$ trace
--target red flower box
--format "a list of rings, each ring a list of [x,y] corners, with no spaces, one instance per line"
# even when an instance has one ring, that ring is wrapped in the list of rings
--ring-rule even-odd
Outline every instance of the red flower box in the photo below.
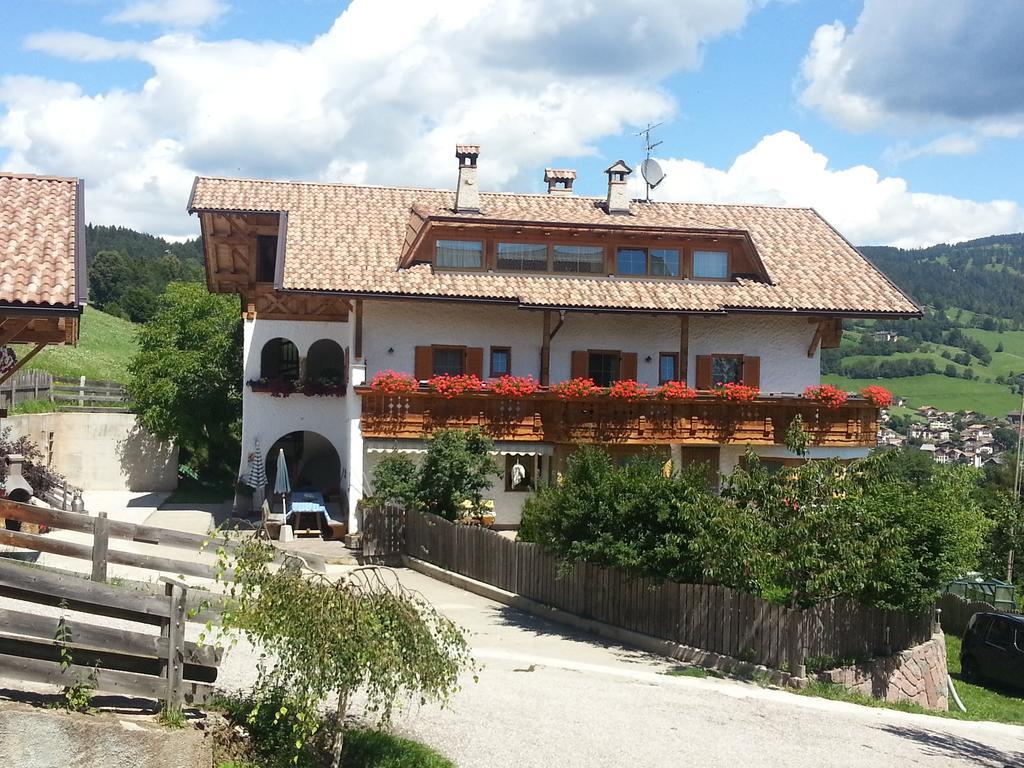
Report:
[[[377,373],[370,382],[370,388],[375,391],[391,394],[404,394],[414,392],[418,387],[418,381],[410,374],[396,372],[392,370],[385,370]]]
[[[586,398],[601,392],[601,388],[596,386],[593,380],[589,378],[577,377],[551,386],[550,391],[557,395],[559,398],[564,400]]]
[[[539,383],[532,376],[520,377],[505,375],[487,385],[488,390],[499,396],[511,398],[521,398],[530,396],[538,391]]]
[[[657,389],[656,394],[659,398],[673,400],[683,400],[695,398],[697,394],[696,390],[690,388],[685,382],[679,381],[669,381]]]
[[[712,393],[716,398],[736,402],[746,402],[755,400],[759,396],[760,392],[759,387],[745,385],[741,383],[727,383],[713,389]]]
[[[430,378],[428,382],[429,389],[449,399],[456,397],[468,392],[479,392],[484,388],[482,380],[474,374],[466,374],[454,375],[444,374]]]
[[[608,391],[608,397],[618,399],[637,399],[645,397],[649,394],[648,389],[646,384],[641,384],[634,380],[630,379],[624,379],[614,382]]]
[[[893,396],[891,392],[883,387],[876,385],[871,385],[860,390],[860,394],[872,405],[877,408],[889,408],[893,403]]]
[[[848,400],[848,393],[831,384],[823,384],[816,386],[810,386],[806,388],[803,394],[804,398],[820,403],[831,409],[838,409]]]

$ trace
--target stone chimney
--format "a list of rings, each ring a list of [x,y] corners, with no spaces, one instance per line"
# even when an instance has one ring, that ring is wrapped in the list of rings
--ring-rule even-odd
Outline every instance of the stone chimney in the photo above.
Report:
[[[456,147],[456,156],[459,162],[458,184],[457,185],[455,207],[456,212],[480,212],[480,198],[477,180],[477,161],[480,150],[479,145],[459,144]]]
[[[544,180],[548,185],[548,194],[554,196],[562,196],[566,197],[572,195],[572,186],[576,176],[576,172],[571,169],[558,169],[546,168],[544,175]]]
[[[610,214],[630,214],[630,203],[627,191],[627,178],[633,170],[620,159],[605,171],[608,176],[608,189],[606,205],[606,211]]]

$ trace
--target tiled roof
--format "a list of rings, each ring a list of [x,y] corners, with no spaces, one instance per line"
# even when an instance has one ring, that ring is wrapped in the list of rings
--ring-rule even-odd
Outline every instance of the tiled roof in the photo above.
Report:
[[[76,279],[79,250],[84,251],[84,242],[80,242],[83,212],[78,210],[80,181],[72,178],[45,177],[0,172],[0,304],[14,303],[35,306],[57,306],[70,308],[79,306]]]
[[[287,290],[334,291],[343,293],[508,300],[527,306],[683,311],[745,310],[917,314],[919,308],[812,209],[684,203],[632,203],[632,216],[608,216],[601,200],[593,197],[492,193],[481,193],[481,213],[453,213],[454,192],[439,190],[229,179],[198,177],[189,204],[189,211],[288,212],[283,287]],[[727,283],[476,273],[433,272],[427,264],[398,269],[412,209],[419,214],[458,220],[649,228],[748,233],[770,277],[771,284],[742,279]]]

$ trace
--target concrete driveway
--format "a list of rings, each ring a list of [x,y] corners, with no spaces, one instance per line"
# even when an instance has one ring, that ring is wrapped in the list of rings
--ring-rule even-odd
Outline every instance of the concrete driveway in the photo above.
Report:
[[[696,766],[979,766],[994,768],[1024,765],[1024,728],[990,723],[969,723],[803,697],[742,682],[665,675],[676,663],[567,630],[403,568],[401,581],[424,594],[439,610],[470,631],[474,653],[482,667],[477,684],[468,678],[448,709],[413,707],[395,717],[395,729],[436,747],[463,768],[527,767]]]

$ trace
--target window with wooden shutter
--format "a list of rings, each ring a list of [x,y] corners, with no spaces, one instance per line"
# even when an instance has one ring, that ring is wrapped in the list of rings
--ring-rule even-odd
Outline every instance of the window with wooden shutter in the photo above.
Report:
[[[428,346],[415,346],[414,367],[414,375],[417,380],[425,380],[431,378],[432,374],[433,361],[432,348]]]
[[[480,378],[484,377],[483,368],[483,348],[467,348],[466,352],[465,373],[471,375],[475,375]]]
[[[580,350],[571,352],[571,369],[570,378],[587,378],[589,354],[586,350]]]
[[[637,353],[622,353],[620,360],[620,368],[619,377],[624,380],[636,380],[638,373],[638,357]]]
[[[710,355],[698,355],[696,358],[696,372],[695,385],[696,389],[705,390],[710,389],[712,385],[712,360]]]
[[[743,383],[748,386],[756,387],[760,388],[760,358],[757,356],[744,356],[743,361]]]

